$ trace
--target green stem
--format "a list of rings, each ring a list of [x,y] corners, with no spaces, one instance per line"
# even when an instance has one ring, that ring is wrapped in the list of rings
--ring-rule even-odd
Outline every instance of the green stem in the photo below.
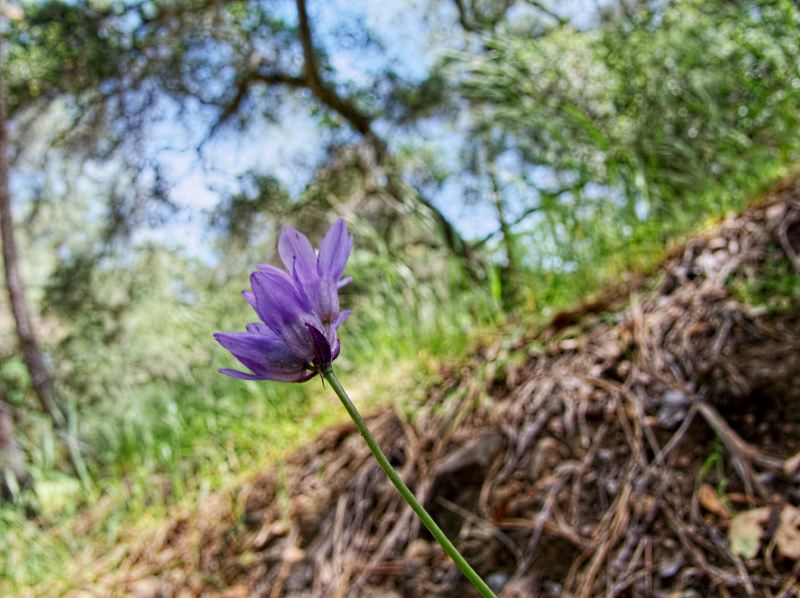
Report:
[[[357,409],[348,396],[330,367],[323,371],[323,376],[334,390],[355,423],[359,431],[382,469],[395,487],[429,531],[453,560],[460,570],[480,593],[485,598],[496,598],[494,593],[458,551],[419,502],[391,465],[367,427]]]

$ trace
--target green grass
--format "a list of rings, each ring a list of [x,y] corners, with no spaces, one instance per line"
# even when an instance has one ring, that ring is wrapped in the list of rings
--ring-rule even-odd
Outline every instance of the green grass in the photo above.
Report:
[[[615,209],[610,205],[596,212],[592,219],[578,223],[581,238],[578,243],[572,236],[558,236],[541,226],[530,233],[534,239],[548,239],[554,253],[573,265],[571,272],[545,268],[536,264],[529,270],[525,292],[527,313],[550,315],[574,305],[605,286],[624,280],[632,275],[648,273],[674,248],[686,240],[689,236],[712,226],[725,216],[738,213],[763,194],[777,181],[792,174],[794,170],[768,151],[761,155],[753,154],[723,182],[711,177],[691,196],[679,204],[663,207],[656,217],[639,220],[623,209]],[[773,280],[768,285],[792,285],[794,279],[785,273],[768,273],[764,280]],[[772,289],[784,296],[797,292],[791,289]]]
[[[762,272],[749,272],[727,279],[726,284],[732,295],[742,303],[764,311],[771,315],[778,315],[800,308],[800,278],[789,260],[784,258],[783,249],[773,245],[768,247],[768,254]]]

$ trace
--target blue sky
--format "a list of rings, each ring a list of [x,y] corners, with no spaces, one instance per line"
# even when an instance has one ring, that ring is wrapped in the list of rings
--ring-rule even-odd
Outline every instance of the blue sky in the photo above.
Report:
[[[153,124],[146,151],[157,154],[171,184],[171,197],[182,209],[162,227],[138,230],[137,240],[156,240],[185,248],[189,253],[209,260],[213,258],[212,237],[207,227],[207,216],[224,194],[236,191],[236,178],[249,171],[276,176],[294,197],[298,196],[310,179],[323,154],[321,150],[328,134],[321,132],[306,103],[290,101],[272,108],[280,117],[275,123],[254,118],[243,131],[223,127],[203,147],[199,157],[196,149],[206,133],[209,113],[199,106],[183,106],[190,117],[179,119],[175,106],[165,106],[159,122]],[[432,0],[334,0],[330,1],[310,0],[309,7],[317,41],[328,53],[338,83],[366,86],[378,77],[387,64],[409,80],[421,80],[435,62],[445,54],[464,47],[466,37],[458,24],[452,3]],[[458,153],[464,138],[466,123],[437,120],[423,123],[412,131],[393,130],[388,122],[378,120],[375,127],[396,148],[403,145],[426,146],[453,175],[433,198],[434,202],[467,238],[478,238],[496,230],[495,215],[488,202],[465,202],[463,180],[458,174],[460,162]],[[561,10],[580,23],[591,3],[584,0],[570,0],[559,4]],[[380,41],[381,51],[365,51],[358,36],[363,29],[361,23]],[[353,44],[347,44],[342,28],[356,38]],[[292,3],[287,3],[287,14],[294,15]]]
[[[200,160],[195,149],[207,130],[200,115],[184,124],[167,112],[155,126],[149,142],[173,183],[172,196],[182,208],[181,214],[161,228],[139,231],[138,239],[154,239],[184,246],[192,254],[210,258],[209,232],[205,228],[207,212],[217,205],[221,192],[234,191],[236,177],[252,170],[276,176],[295,197],[308,182],[321,157],[321,148],[326,139],[305,107],[292,101],[275,109],[281,114],[277,124],[253,120],[243,132],[223,127],[203,147]],[[431,10],[428,2],[337,0],[310,3],[312,21],[318,40],[327,50],[338,81],[367,86],[387,64],[409,79],[422,79],[435,61],[460,43],[461,33],[449,8]],[[491,212],[464,205],[457,184],[449,183],[435,200],[440,209],[467,235],[482,235],[491,225]],[[359,42],[349,47],[338,42],[341,36],[334,39],[332,32],[344,26],[357,30],[360,20],[381,40],[382,52],[364,52]],[[441,154],[454,164],[460,131],[438,126],[422,135],[440,147]],[[380,132],[395,145],[410,142],[379,121]]]

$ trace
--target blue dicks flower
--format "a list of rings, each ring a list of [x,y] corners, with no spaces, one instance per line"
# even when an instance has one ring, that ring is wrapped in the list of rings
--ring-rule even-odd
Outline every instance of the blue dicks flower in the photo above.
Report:
[[[221,369],[220,373],[247,380],[271,380],[291,382],[303,382],[320,373],[338,356],[340,349],[338,329],[350,311],[340,311],[338,290],[352,279],[341,277],[354,242],[343,220],[338,219],[325,234],[317,254],[306,236],[291,227],[285,227],[280,235],[278,250],[286,271],[264,263],[250,277],[252,291],[244,291],[243,296],[255,311],[261,321],[247,325],[244,333],[215,333],[215,339],[253,373],[248,373],[230,369]]]

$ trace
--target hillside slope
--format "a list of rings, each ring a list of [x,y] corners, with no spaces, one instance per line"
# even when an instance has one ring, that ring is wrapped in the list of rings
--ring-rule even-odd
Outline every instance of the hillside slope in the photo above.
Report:
[[[480,350],[461,367],[443,373],[440,384],[428,390],[428,401],[407,417],[388,409],[367,420],[387,454],[469,560],[504,596],[621,594],[626,595],[797,595],[800,552],[800,456],[800,183],[792,181],[775,188],[762,204],[690,241],[633,294],[573,324],[534,338],[512,335]],[[121,565],[98,567],[99,578],[81,589],[81,595],[188,596],[470,596],[472,590],[399,499],[351,425],[327,432],[277,470],[267,470],[233,493],[220,495],[127,550]]]

